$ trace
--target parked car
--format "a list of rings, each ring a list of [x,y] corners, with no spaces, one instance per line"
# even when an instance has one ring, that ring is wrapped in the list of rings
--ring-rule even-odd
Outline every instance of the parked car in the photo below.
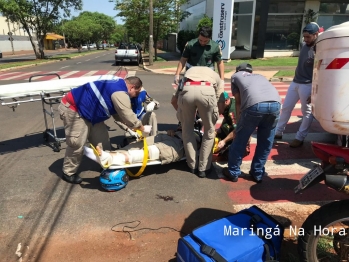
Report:
[[[2,58],[3,57],[2,52],[0,49],[0,58]]]
[[[88,48],[87,44],[83,44],[81,47],[82,51],[83,50],[89,49]]]
[[[127,44],[123,43],[119,45],[119,46],[115,51],[115,60],[116,64],[125,63],[130,63],[134,62],[137,63],[138,66],[141,60],[141,54],[137,47],[137,45],[133,44]]]

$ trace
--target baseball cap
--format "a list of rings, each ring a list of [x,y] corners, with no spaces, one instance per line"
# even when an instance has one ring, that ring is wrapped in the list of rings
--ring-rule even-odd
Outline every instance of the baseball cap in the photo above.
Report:
[[[319,32],[320,27],[319,26],[317,23],[313,22],[312,22],[308,24],[303,28],[303,32],[308,32],[310,34],[314,34],[318,32]]]
[[[227,92],[225,91],[223,93],[225,101],[226,100],[230,98]]]
[[[252,65],[251,65],[247,63],[243,63],[239,64],[236,68],[236,72],[241,71],[246,71],[252,73],[253,69],[252,70]]]

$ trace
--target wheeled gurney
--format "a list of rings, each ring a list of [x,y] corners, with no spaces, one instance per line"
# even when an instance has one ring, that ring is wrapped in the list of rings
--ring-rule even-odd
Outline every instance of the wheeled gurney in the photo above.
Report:
[[[46,129],[43,133],[44,138],[47,142],[50,136],[54,139],[53,148],[55,152],[60,152],[61,142],[65,142],[65,138],[58,138],[57,133],[58,129],[55,124],[53,105],[60,103],[60,99],[68,92],[72,89],[89,82],[100,80],[116,80],[120,78],[114,75],[101,75],[84,77],[61,79],[58,74],[41,74],[31,76],[28,83],[2,85],[0,89],[0,100],[2,106],[7,106],[13,109],[13,111],[22,103],[34,102],[41,101],[44,116],[44,120]],[[55,80],[32,82],[35,77],[47,76],[50,75],[55,75],[59,79]],[[50,116],[52,121],[52,129],[49,128],[46,114]],[[50,110],[45,109],[45,105],[49,105]]]

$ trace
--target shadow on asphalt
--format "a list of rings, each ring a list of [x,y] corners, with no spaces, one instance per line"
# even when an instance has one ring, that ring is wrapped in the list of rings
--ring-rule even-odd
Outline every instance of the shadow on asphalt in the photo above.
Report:
[[[22,137],[17,138],[3,141],[0,142],[0,154],[2,155],[10,153],[37,147],[46,147],[48,146],[52,148],[52,145],[53,139],[49,139],[48,143],[44,140],[43,136],[43,132],[39,132],[41,133],[36,133],[28,134]],[[57,133],[58,137],[64,137],[64,131],[62,130],[57,130]]]

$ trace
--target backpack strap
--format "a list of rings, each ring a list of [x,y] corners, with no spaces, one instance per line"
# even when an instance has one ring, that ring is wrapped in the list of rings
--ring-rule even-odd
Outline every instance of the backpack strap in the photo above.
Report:
[[[259,215],[251,212],[247,210],[243,210],[238,213],[240,213],[248,215],[251,217],[250,222],[250,227],[257,236],[268,243],[268,244],[264,244],[265,254],[265,261],[268,262],[270,261],[277,262],[277,255],[274,244],[270,239],[265,238],[265,235],[261,234],[257,229],[257,224],[259,223],[263,223],[267,225]],[[269,245],[273,248],[275,258],[275,260],[274,257],[271,257],[270,252]]]
[[[217,262],[227,262],[227,260],[226,260],[213,248],[207,245],[203,244],[202,243],[200,249],[201,253],[202,253],[212,258]]]
[[[193,234],[192,233],[192,237],[199,245],[200,243],[200,249],[201,253],[202,253],[213,259],[217,262],[227,262],[227,260],[225,259],[213,248],[212,247],[205,244],[204,243],[204,242]]]

